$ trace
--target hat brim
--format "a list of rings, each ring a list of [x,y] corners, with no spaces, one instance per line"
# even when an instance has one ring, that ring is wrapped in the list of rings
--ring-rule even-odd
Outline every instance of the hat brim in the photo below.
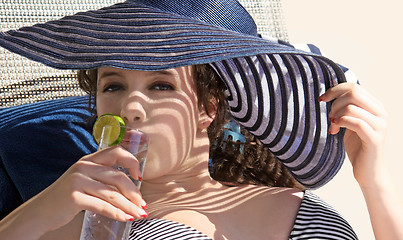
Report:
[[[279,160],[285,165],[295,178],[307,188],[318,188],[330,180],[339,170],[345,157],[345,153],[343,141],[344,129],[335,135],[329,135],[328,131],[330,123],[328,116],[331,104],[318,102],[318,97],[331,87],[338,84],[335,74],[325,61],[308,56],[279,54],[267,54],[248,57],[242,57],[211,63],[228,87],[228,100],[232,117],[264,143]]]
[[[54,68],[63,69],[92,69],[104,66],[111,66],[130,69],[153,71],[189,65],[208,63],[241,56],[250,56],[265,53],[293,53],[306,54],[291,47],[257,37],[228,30],[193,19],[144,5],[131,2],[126,2],[113,5],[99,10],[83,12],[54,21],[49,22],[2,33],[0,39],[1,45],[9,50]]]
[[[309,188],[316,188],[323,185],[333,177],[339,169],[344,158],[343,131],[336,135],[328,135],[329,122],[327,115],[330,110],[330,104],[320,103],[316,99],[329,88],[345,80],[343,72],[337,64],[322,56],[297,50],[291,46],[230,30],[191,18],[132,1],[128,1],[97,10],[84,12],[46,23],[0,33],[0,46],[30,59],[58,69],[93,69],[108,66],[126,69],[153,71],[198,64],[210,63],[228,86],[228,99],[233,117],[267,146],[288,168],[298,181]]]

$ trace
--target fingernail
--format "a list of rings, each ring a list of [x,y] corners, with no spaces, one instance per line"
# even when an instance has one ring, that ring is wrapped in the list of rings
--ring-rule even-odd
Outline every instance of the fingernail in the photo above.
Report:
[[[126,214],[126,220],[129,221],[134,221],[135,218],[133,216]]]
[[[146,202],[142,199],[141,202],[141,207],[145,210],[146,210],[148,206]]]
[[[337,124],[338,122],[339,121],[335,118],[333,118],[332,117],[331,122]]]
[[[321,95],[318,99],[319,103],[320,102],[324,101],[324,99]]]
[[[145,210],[141,209],[139,209],[139,215],[144,218],[148,216],[148,214]]]
[[[138,176],[138,180],[141,181],[142,181],[142,177],[140,176]]]

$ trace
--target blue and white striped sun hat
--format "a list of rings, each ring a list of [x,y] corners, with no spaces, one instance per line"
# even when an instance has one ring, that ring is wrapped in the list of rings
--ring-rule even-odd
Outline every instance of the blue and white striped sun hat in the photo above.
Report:
[[[336,135],[328,135],[330,103],[318,103],[318,96],[334,85],[346,80],[342,69],[332,61],[320,55],[302,51],[280,41],[263,39],[258,35],[254,21],[242,6],[235,0],[129,0],[103,9],[84,12],[46,23],[0,33],[0,46],[30,59],[58,69],[93,69],[106,66],[128,69],[153,71],[191,65],[208,63],[215,69],[227,86],[231,116],[264,143],[288,168],[295,178],[308,188],[318,188],[328,181],[338,172],[345,156],[343,142],[344,130]]]

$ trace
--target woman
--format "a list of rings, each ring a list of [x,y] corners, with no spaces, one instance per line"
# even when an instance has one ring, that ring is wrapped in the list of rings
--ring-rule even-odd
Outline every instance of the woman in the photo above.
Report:
[[[39,56],[32,56],[29,51],[15,50],[21,54],[60,68],[88,69],[97,68],[87,74],[92,83],[88,85],[96,98],[97,114],[110,113],[120,115],[128,126],[139,128],[150,136],[149,152],[141,194],[133,185],[127,176],[111,168],[116,162],[128,168],[136,170],[136,159],[119,147],[113,147],[83,157],[53,184],[11,213],[0,224],[1,236],[17,239],[29,237],[33,239],[77,238],[81,229],[82,210],[88,209],[121,221],[147,218],[134,223],[132,235],[148,231],[147,224],[161,223],[158,219],[166,219],[163,223],[175,227],[177,221],[193,228],[187,231],[198,234],[198,238],[231,239],[282,239],[304,237],[315,225],[318,234],[324,237],[330,234],[338,234],[346,239],[356,238],[348,224],[329,207],[325,206],[325,218],[335,219],[333,224],[342,230],[319,232],[315,223],[303,219],[303,214],[323,203],[313,195],[296,188],[282,188],[243,184],[250,183],[274,186],[300,186],[287,176],[284,182],[280,180],[285,172],[268,180],[261,180],[260,173],[247,175],[254,171],[230,167],[232,175],[226,176],[219,175],[220,169],[212,168],[221,181],[239,184],[233,188],[212,179],[208,167],[210,143],[208,135],[215,136],[214,124],[220,126],[225,118],[219,114],[223,109],[221,97],[214,97],[219,87],[206,86],[205,91],[197,84],[214,82],[211,78],[211,70],[202,70],[205,66],[191,67],[200,62],[210,63],[226,86],[226,97],[229,101],[232,116],[258,137],[291,172],[293,176],[306,186],[327,182],[338,167],[328,169],[329,163],[338,157],[329,156],[323,169],[298,173],[309,166],[295,163],[298,159],[320,160],[327,148],[320,145],[331,136],[309,139],[310,128],[299,127],[297,113],[308,119],[307,109],[318,110],[324,107],[325,111],[308,117],[327,123],[320,114],[326,113],[326,102],[334,101],[331,107],[329,133],[337,135],[341,128],[346,128],[346,146],[357,179],[367,197],[375,232],[378,238],[386,239],[390,233],[393,240],[399,237],[397,216],[391,212],[391,207],[387,205],[390,194],[386,194],[380,199],[374,195],[380,190],[384,191],[384,170],[374,171],[382,160],[382,145],[384,130],[383,109],[364,91],[356,85],[346,83],[337,85],[318,98],[324,89],[315,85],[318,81],[325,85],[327,78],[342,82],[343,78],[339,68],[321,57],[302,53],[277,45],[269,50],[270,54],[254,58],[241,55],[214,62],[218,55],[197,57],[194,52],[201,49],[208,54],[214,54],[205,45],[195,42],[188,58],[178,58],[183,50],[174,49],[169,56],[175,55],[159,67],[165,47],[161,46],[161,52],[154,54],[150,41],[147,50],[154,58],[148,59],[144,51],[138,58],[131,56],[122,60],[121,55],[109,52],[103,56],[91,57],[93,50],[75,55],[72,61],[67,54],[59,62],[57,52],[61,45],[46,51],[38,51]],[[248,103],[266,93],[259,92],[260,88],[245,90],[249,100],[246,108],[241,104],[239,112],[234,103],[243,97],[240,86],[258,86],[259,82],[250,80],[263,79],[262,74],[270,75],[275,70],[280,85],[284,82],[290,83],[289,93],[271,94],[281,110],[257,111],[263,118],[275,111],[281,112],[270,116],[283,121],[271,124],[272,131],[260,130],[264,123],[250,125],[247,116],[255,116],[247,110],[260,107]],[[247,48],[253,48],[252,40],[259,44],[269,44],[256,38],[234,35],[240,41],[232,48],[237,48],[243,37],[247,38]],[[313,93],[317,95],[306,109],[298,106]],[[108,10],[126,10],[134,4],[129,1]],[[294,99],[294,112],[287,111],[286,97]],[[102,41],[105,45],[100,48],[119,50],[113,43]],[[9,47],[15,43],[6,36],[0,43]],[[313,80],[313,88],[306,87],[301,79]],[[152,9],[142,5],[135,5],[144,11]],[[297,126],[298,130],[291,128],[287,136],[288,125]],[[127,45],[123,52],[130,50],[134,45]],[[220,49],[230,55],[231,48]],[[262,51],[269,51],[266,45],[261,45]],[[88,38],[79,38],[78,43],[83,43]],[[144,18],[139,27],[144,30]],[[179,60],[179,66],[169,64]],[[285,124],[291,117],[296,121]],[[309,120],[304,120],[305,127],[310,124]],[[278,172],[264,169],[259,172]],[[92,63],[85,66],[81,60]],[[247,114],[241,117],[243,108]],[[285,68],[293,69],[285,73]],[[383,204],[375,205],[378,200]]]
[[[203,80],[194,77],[205,71],[206,66],[196,66],[194,71],[192,67],[186,67],[158,72],[131,71],[107,67],[91,72],[98,77],[92,80],[92,89],[96,89],[96,98],[98,115],[106,113],[119,114],[125,120],[126,125],[140,129],[150,136],[149,154],[141,194],[132,185],[130,179],[120,172],[110,167],[117,162],[127,167],[136,169],[135,158],[117,146],[86,156],[70,168],[59,180],[4,219],[2,225],[18,220],[14,234],[22,233],[25,237],[28,231],[22,231],[26,222],[33,240],[45,233],[44,239],[65,236],[69,239],[76,239],[80,233],[82,217],[81,210],[86,209],[98,212],[121,221],[131,221],[135,218],[161,218],[186,224],[215,239],[287,239],[293,229],[294,224],[304,193],[294,188],[282,188],[250,185],[244,184],[233,188],[211,179],[208,169],[209,143],[207,129],[216,119],[220,110],[218,98],[205,98],[205,92],[194,86],[203,85]],[[347,132],[346,137],[364,143],[360,138],[354,139],[357,135],[365,136],[376,155],[379,150],[376,134],[368,133],[366,118],[381,124],[383,111],[379,106],[374,106],[374,101],[360,88],[352,84],[342,84],[328,91],[320,100],[325,101],[333,100],[337,96],[331,115],[333,122],[330,131],[335,133],[340,126],[356,126],[353,121],[362,121],[364,126],[356,128],[355,132]],[[355,175],[365,191],[365,183],[373,182],[373,176],[368,177],[365,167],[358,168],[354,165]],[[362,164],[360,154],[374,155],[374,153],[348,148],[353,164]],[[369,130],[380,132],[376,125]],[[354,141],[352,146],[361,146]],[[208,103],[198,99],[209,99]],[[116,187],[119,191],[112,189],[109,185]],[[14,227],[7,227],[12,233]],[[358,110],[348,111],[349,107]],[[363,159],[368,160],[368,156],[364,155]],[[211,78],[205,78],[208,84]],[[378,207],[374,206],[375,214]],[[47,233],[50,229],[56,231]]]

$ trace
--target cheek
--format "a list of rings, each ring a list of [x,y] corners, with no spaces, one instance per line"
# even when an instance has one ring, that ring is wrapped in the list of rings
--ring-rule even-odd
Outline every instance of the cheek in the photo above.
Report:
[[[157,111],[152,111],[150,118],[151,123],[145,131],[150,136],[150,141],[144,177],[148,179],[154,178],[168,173],[180,168],[188,156],[193,146],[193,139],[195,138],[196,128],[195,119],[192,102],[190,100],[164,107],[160,106]]]
[[[155,127],[152,131],[146,131],[150,139],[150,143],[148,149],[147,161],[144,173],[144,179],[150,179],[155,178],[166,174],[172,171],[178,163],[184,154],[183,155],[183,150],[179,144],[179,141],[177,141],[177,137],[184,138],[170,127],[165,127],[160,125]]]

